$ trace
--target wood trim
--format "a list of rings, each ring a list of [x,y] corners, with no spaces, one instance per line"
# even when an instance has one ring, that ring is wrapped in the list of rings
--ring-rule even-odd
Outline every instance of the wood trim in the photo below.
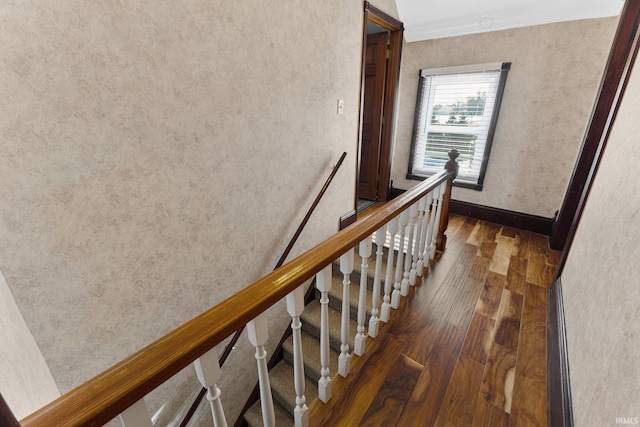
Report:
[[[456,214],[490,222],[548,236],[551,234],[554,219],[491,207],[451,199],[451,203],[450,212]]]
[[[382,131],[379,168],[380,178],[378,184],[378,200],[385,201],[389,200],[389,195],[392,153],[392,139],[395,129],[395,116],[399,84],[402,48],[404,27],[402,22],[392,17],[369,3],[364,1],[363,50],[366,46],[367,41],[366,26],[368,21],[372,22],[389,31],[390,31],[390,46],[391,54],[388,60],[386,82],[384,95],[383,116],[385,120]],[[358,145],[360,154],[362,130],[364,98],[365,58],[363,53],[362,58],[361,81],[361,90]],[[358,173],[361,160],[359,155],[355,171]],[[355,203],[357,204],[357,197]]]
[[[468,182],[460,181],[454,181],[453,186],[455,187],[471,189],[481,191],[483,187],[483,185],[476,184]],[[428,178],[426,177],[412,174],[411,172],[406,175],[406,179],[422,181]],[[410,154],[409,168],[411,170],[413,162],[414,151],[415,150],[411,149]],[[484,179],[484,176],[481,178]]]
[[[550,236],[553,227],[554,218],[549,218],[538,216],[497,208],[451,199],[449,209],[449,213],[473,218],[540,234]],[[406,190],[393,187],[389,190],[393,197],[397,197],[403,194]]]
[[[403,194],[406,190],[393,187],[393,185],[392,185],[389,191],[389,195],[390,199],[393,199]]]
[[[20,427],[20,425],[6,402],[0,392],[0,426],[13,427]]]
[[[492,117],[490,122],[490,126],[487,134],[485,147],[479,176],[476,187],[476,190],[481,191],[483,187],[483,183],[485,177],[496,128],[501,106],[503,96],[509,71],[511,66],[511,62],[506,62],[502,64],[500,72],[499,84],[498,84]]]
[[[283,298],[345,252],[352,248],[450,177],[451,173],[443,171],[392,201],[385,204],[383,208],[341,231],[276,270],[253,283],[120,362],[22,420],[22,427],[41,427],[53,425],[76,426],[101,425],[112,419],[216,345]]]
[[[640,16],[640,1],[627,0],[622,11],[618,27],[600,86],[599,91],[579,154],[558,217],[556,225],[550,240],[551,249],[560,250],[564,249],[559,266],[559,273],[563,267],[566,254],[571,244],[603,152],[623,94],[638,50],[638,27]]]
[[[357,218],[357,211],[358,210],[354,209],[344,214],[340,217],[339,225],[339,229],[342,230],[348,226],[356,222]]]
[[[482,161],[477,182],[474,183],[462,181],[454,182],[453,185],[457,187],[472,189],[478,191],[482,190],[494,137],[508,74],[511,66],[511,62],[504,62],[500,64],[500,74],[498,86],[496,92],[495,102],[486,137],[486,141],[482,157]],[[418,124],[423,106],[423,96],[425,81],[423,78],[423,72],[428,71],[422,68],[419,72],[419,81],[414,110],[414,117],[411,144],[407,169],[406,179],[417,180],[423,180],[427,177],[419,175],[413,173],[413,166],[415,158],[415,146],[417,142],[419,130]],[[489,66],[493,66],[498,64],[484,64]],[[476,72],[480,72],[482,68],[477,68]],[[455,69],[461,67],[452,67],[451,72]]]
[[[548,425],[552,426],[569,427],[573,426],[573,418],[567,346],[561,279],[558,277],[549,291],[548,324],[548,345],[547,364],[548,374],[547,378],[548,400]]]
[[[384,12],[376,7],[372,5],[368,1],[364,1],[364,6],[365,14],[369,15],[364,17],[378,25],[388,30],[393,31],[403,31],[404,27],[402,22]]]

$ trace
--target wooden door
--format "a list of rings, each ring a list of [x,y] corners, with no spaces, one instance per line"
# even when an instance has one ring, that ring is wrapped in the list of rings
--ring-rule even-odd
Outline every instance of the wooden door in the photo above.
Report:
[[[388,32],[368,35],[365,56],[365,71],[363,116],[358,193],[359,198],[371,200],[376,200],[378,195],[378,182],[380,158],[380,149],[382,130],[382,115],[384,99],[384,92],[386,77],[386,57],[388,38]]]

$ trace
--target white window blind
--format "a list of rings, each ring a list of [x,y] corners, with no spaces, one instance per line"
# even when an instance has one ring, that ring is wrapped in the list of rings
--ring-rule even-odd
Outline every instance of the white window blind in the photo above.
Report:
[[[483,168],[483,160],[500,85],[502,63],[465,67],[460,67],[421,71],[418,107],[414,134],[412,163],[410,167],[410,175],[427,176],[442,170],[448,159],[448,151],[454,148],[459,151],[459,173],[456,181],[477,184]]]

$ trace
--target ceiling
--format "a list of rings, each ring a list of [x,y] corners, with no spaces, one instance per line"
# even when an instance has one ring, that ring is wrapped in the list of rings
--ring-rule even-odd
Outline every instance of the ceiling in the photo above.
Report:
[[[447,0],[396,0],[399,16],[405,27],[404,35],[407,41],[414,41],[462,35],[557,22],[619,15],[624,0]]]

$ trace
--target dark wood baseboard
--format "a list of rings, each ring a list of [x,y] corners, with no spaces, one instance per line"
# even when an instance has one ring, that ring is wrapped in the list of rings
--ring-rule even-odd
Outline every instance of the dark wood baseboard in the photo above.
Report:
[[[515,228],[531,232],[550,236],[553,228],[554,218],[548,218],[512,211],[455,200],[451,200],[450,207],[450,213],[466,216],[481,220]]]
[[[396,188],[392,186],[389,191],[389,200],[393,199],[404,193],[407,190]]]
[[[470,217],[477,219],[544,235],[551,236],[553,229],[555,218],[549,218],[491,207],[451,199],[450,204],[450,213]],[[391,187],[389,195],[391,199],[402,194],[407,190]]]
[[[18,421],[13,414],[11,410],[1,394],[0,395],[0,425],[8,427],[21,427]]]
[[[573,427],[573,421],[568,358],[565,323],[562,293],[561,279],[558,277],[549,291],[548,324],[548,353],[547,357],[548,377],[548,426]]]
[[[352,210],[344,214],[340,217],[339,228],[341,230],[354,223],[357,219],[357,213],[355,209]]]

